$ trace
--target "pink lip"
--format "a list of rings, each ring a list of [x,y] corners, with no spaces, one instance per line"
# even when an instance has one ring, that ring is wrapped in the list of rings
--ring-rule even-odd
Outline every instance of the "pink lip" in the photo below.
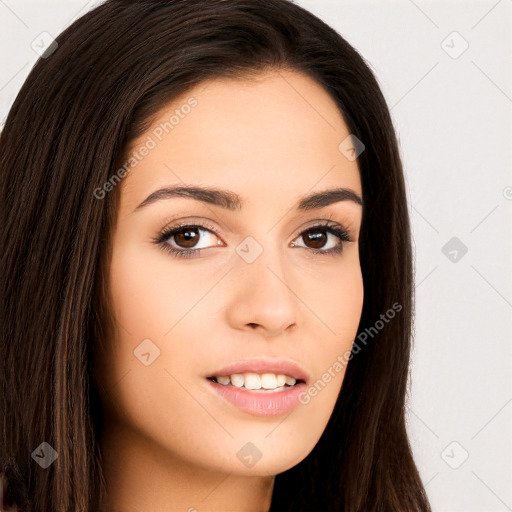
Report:
[[[296,363],[285,359],[270,359],[260,358],[256,359],[235,362],[211,373],[208,377],[229,376],[233,374],[247,373],[251,372],[260,374],[267,373],[283,374],[308,383],[309,377],[305,370]]]
[[[290,412],[299,405],[299,397],[306,389],[306,383],[299,383],[283,391],[271,392],[265,392],[254,390],[247,390],[229,385],[224,385],[208,380],[208,384],[224,399],[242,411],[254,415],[268,417],[279,416]]]
[[[296,363],[285,359],[277,359],[259,358],[255,359],[235,362],[216,371],[207,376],[209,385],[224,399],[244,412],[258,416],[272,417],[281,415],[291,411],[300,404],[299,397],[306,389],[306,384],[309,380],[309,376],[303,368]],[[212,377],[227,376],[249,372],[261,374],[268,373],[283,374],[294,378],[298,382],[293,386],[281,391],[274,391],[249,390],[221,384],[208,379]]]

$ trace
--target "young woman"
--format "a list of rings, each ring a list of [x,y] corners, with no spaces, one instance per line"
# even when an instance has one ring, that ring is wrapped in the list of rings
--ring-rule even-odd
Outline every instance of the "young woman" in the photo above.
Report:
[[[413,313],[413,277],[409,222],[402,166],[390,115],[375,78],[359,54],[329,26],[292,2],[280,0],[186,0],[132,1],[110,0],[92,10],[63,32],[33,68],[9,113],[0,141],[2,225],[2,389],[1,456],[5,509],[39,511],[430,511],[430,507],[412,456],[404,424]]]

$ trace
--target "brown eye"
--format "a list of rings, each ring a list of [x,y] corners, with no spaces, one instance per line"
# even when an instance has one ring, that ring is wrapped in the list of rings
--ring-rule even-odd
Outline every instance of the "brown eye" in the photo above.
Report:
[[[316,249],[320,249],[327,243],[328,237],[326,231],[316,228],[312,229],[314,230],[309,230],[305,232],[302,236],[303,241],[307,244],[311,244],[308,247]]]
[[[222,242],[219,235],[217,235],[212,226],[208,227],[194,224],[188,225],[180,225],[164,230],[154,241],[174,254],[179,253],[180,256],[190,256],[193,254],[199,254],[200,251],[209,247],[220,246]]]
[[[196,227],[184,227],[186,228],[181,228],[177,231],[174,232],[173,237],[176,244],[181,247],[186,248],[192,248],[197,242],[199,238],[199,229]]]
[[[297,240],[301,241],[303,245],[299,245],[293,241],[292,246],[309,249],[316,254],[332,254],[341,253],[346,242],[350,242],[351,240],[346,230],[336,226],[328,225],[318,225],[304,231]]]

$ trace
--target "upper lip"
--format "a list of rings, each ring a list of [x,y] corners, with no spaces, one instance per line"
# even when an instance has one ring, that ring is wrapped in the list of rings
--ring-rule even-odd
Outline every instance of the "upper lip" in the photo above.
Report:
[[[234,374],[249,373],[249,372],[262,374],[263,373],[268,373],[283,374],[305,382],[309,381],[309,376],[305,370],[297,363],[293,361],[284,359],[278,359],[258,358],[246,360],[237,361],[230,364],[217,370],[208,376],[208,378],[223,376],[229,376]]]

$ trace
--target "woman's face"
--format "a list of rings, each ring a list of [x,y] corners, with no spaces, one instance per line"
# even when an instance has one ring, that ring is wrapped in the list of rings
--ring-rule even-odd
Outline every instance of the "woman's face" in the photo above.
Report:
[[[362,198],[357,161],[346,151],[349,132],[333,100],[318,83],[298,72],[278,71],[258,75],[257,79],[229,79],[204,82],[162,109],[152,127],[133,144],[121,186],[121,201],[114,233],[109,288],[118,333],[96,363],[102,382],[105,420],[110,426],[172,462],[224,473],[244,475],[276,475],[302,461],[317,443],[332,413],[344,377],[346,357],[356,335],[363,302],[363,285],[357,246],[363,207],[348,196],[334,194],[299,205],[311,195],[333,189],[345,189]],[[178,187],[199,187],[220,193],[162,192],[152,197],[157,190]],[[289,388],[280,376],[296,377],[297,385]],[[278,385],[279,391],[247,389],[261,386],[267,390]],[[171,251],[192,251],[179,256]],[[173,236],[168,231],[179,226]],[[219,377],[217,384],[208,378]]]

